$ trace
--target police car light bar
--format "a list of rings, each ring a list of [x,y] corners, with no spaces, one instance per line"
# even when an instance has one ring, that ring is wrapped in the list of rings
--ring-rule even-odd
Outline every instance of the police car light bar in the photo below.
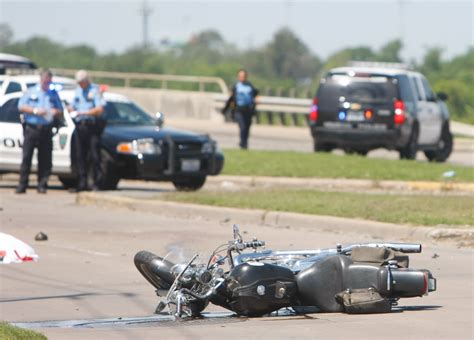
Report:
[[[349,61],[349,66],[356,67],[378,68],[392,68],[406,70],[412,70],[412,66],[408,64],[404,63],[382,62],[360,61]]]

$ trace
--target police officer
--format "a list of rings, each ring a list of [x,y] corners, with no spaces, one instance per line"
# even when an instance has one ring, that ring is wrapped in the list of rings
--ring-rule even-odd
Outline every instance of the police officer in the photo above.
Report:
[[[105,103],[102,96],[99,86],[91,83],[90,78],[87,72],[83,70],[79,70],[75,77],[78,84],[74,98],[69,108],[75,124],[75,129],[73,141],[75,144],[75,151],[79,181],[77,191],[83,191],[89,189],[87,185],[88,172],[92,167],[93,183],[92,190],[99,190],[102,179],[100,145],[101,135],[103,127],[101,125],[101,116],[104,110]]]
[[[255,113],[256,99],[259,91],[247,80],[247,71],[243,69],[238,71],[237,78],[237,83],[233,86],[231,94],[223,110],[223,114],[232,106],[234,106],[234,118],[239,125],[240,133],[240,141],[239,145],[241,149],[248,149],[248,141],[251,123],[252,123],[252,119]]]
[[[25,193],[28,186],[28,180],[30,172],[33,153],[35,148],[38,150],[38,187],[37,189],[39,193],[46,193],[48,179],[51,172],[52,164],[52,130],[54,119],[58,119],[62,117],[63,109],[60,98],[55,90],[50,88],[52,81],[52,74],[50,70],[45,69],[40,72],[40,80],[39,84],[25,93],[20,99],[18,103],[19,110],[23,115],[23,132],[24,138],[22,150],[22,159],[19,184],[16,190],[18,194]]]

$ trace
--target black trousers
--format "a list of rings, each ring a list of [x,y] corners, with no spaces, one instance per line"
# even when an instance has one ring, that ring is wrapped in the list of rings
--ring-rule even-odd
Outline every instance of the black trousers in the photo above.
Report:
[[[88,124],[82,123],[84,124],[78,123],[76,126],[74,135],[76,162],[79,180],[78,185],[79,190],[87,188],[87,180],[89,171],[92,171],[93,185],[98,188],[100,185],[102,180],[101,161],[101,132],[95,123]]]
[[[252,118],[254,114],[254,109],[249,107],[238,107],[235,109],[235,113],[234,117],[239,126],[240,132],[240,141],[239,146],[242,148],[248,148],[248,140],[251,126],[252,122]]]
[[[23,131],[24,138],[22,150],[22,161],[20,171],[19,187],[25,190],[28,186],[28,180],[31,169],[32,159],[35,147],[38,151],[37,157],[38,159],[38,188],[47,188],[48,179],[51,173],[52,163],[52,130],[50,126],[30,125],[25,123]]]

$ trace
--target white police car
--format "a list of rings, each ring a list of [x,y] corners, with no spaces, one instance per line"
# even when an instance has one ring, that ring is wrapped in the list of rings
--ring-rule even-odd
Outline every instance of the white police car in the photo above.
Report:
[[[102,135],[102,168],[104,175],[103,189],[115,189],[121,178],[160,181],[171,181],[178,190],[196,190],[202,187],[207,175],[218,175],[222,169],[225,158],[216,143],[208,136],[162,127],[159,121],[124,96],[107,92],[103,95],[107,102],[103,116],[107,120],[107,125]],[[0,97],[0,173],[19,173],[21,162],[23,130],[17,105],[22,93],[13,93]],[[66,188],[74,187],[77,183],[74,155],[74,145],[71,141],[73,137],[74,124],[65,106],[64,118],[53,137],[53,165],[52,174],[57,175]],[[60,91],[60,96],[64,103],[71,102],[75,91]],[[36,172],[37,164],[34,155],[32,170]]]
[[[39,81],[39,75],[35,74],[23,74],[19,75],[0,75],[0,96],[13,93],[19,92],[23,92],[37,85]],[[65,90],[70,90],[75,88],[77,84],[73,79],[65,77],[54,76],[53,79],[55,81],[51,84],[51,88],[53,88],[58,91]]]

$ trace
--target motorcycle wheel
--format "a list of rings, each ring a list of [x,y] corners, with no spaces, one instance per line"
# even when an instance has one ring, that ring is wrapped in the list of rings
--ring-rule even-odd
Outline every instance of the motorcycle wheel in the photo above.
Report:
[[[168,290],[171,286],[175,278],[174,277],[171,272],[171,269],[174,264],[150,252],[146,251],[140,251],[135,255],[134,260],[135,265],[140,273],[144,276],[146,280],[152,284],[156,289],[161,290]]]

